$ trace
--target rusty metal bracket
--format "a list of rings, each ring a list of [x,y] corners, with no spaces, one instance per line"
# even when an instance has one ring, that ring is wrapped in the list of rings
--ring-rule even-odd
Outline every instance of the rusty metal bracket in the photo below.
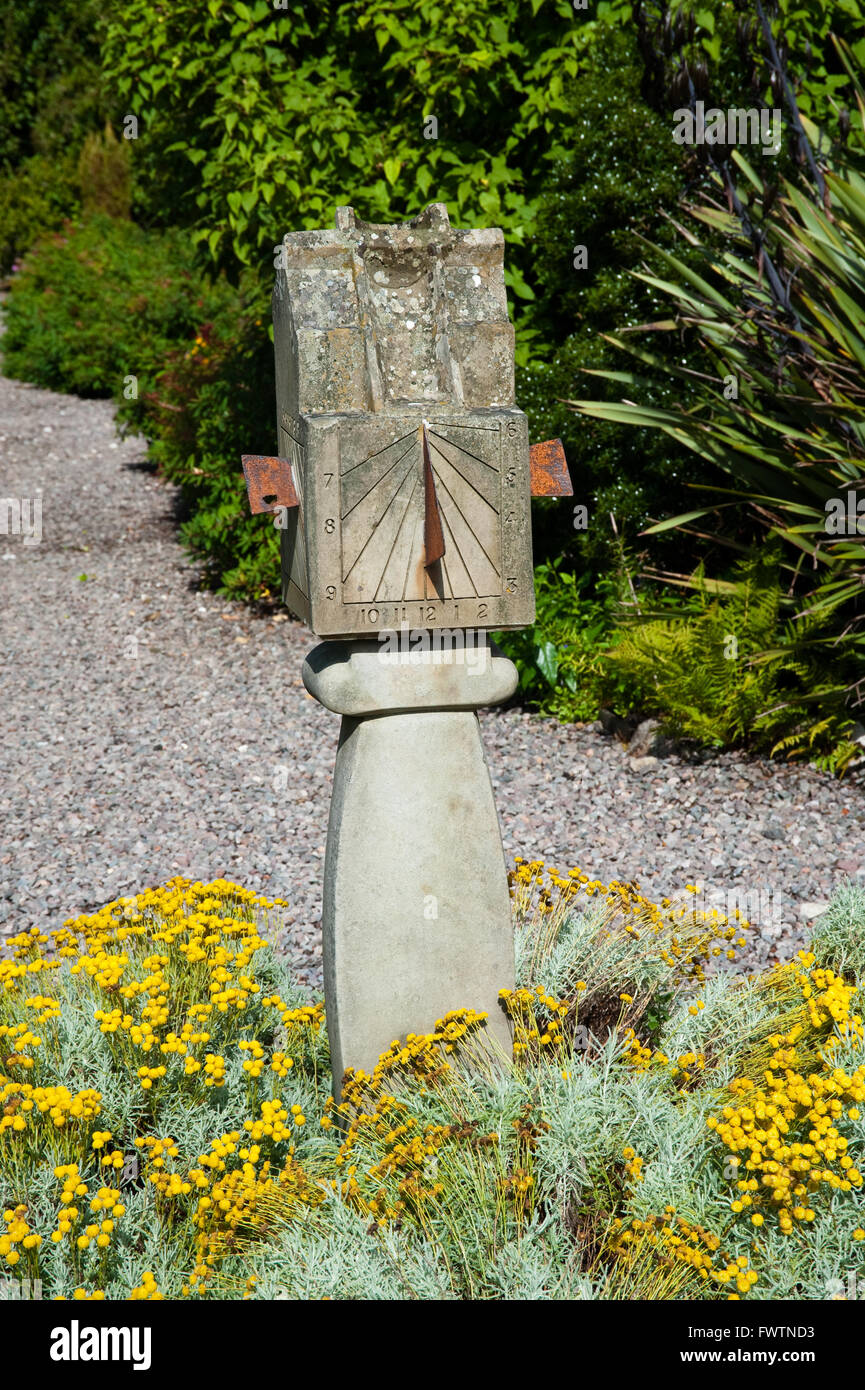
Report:
[[[299,498],[294,482],[290,460],[276,456],[242,455],[241,459],[247,487],[250,510],[253,514],[272,512],[275,506],[294,507],[299,506]]]
[[[563,446],[560,437],[534,444],[530,448],[530,461],[531,495],[535,497],[556,497],[573,496],[573,488],[568,469]]]

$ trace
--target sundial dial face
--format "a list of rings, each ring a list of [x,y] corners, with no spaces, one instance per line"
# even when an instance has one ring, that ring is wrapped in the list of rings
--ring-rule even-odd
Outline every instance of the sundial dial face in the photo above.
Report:
[[[281,246],[273,304],[280,447],[279,459],[244,458],[254,509],[265,510],[275,486],[291,498],[282,529],[283,596],[287,605],[321,637],[358,637],[401,628],[504,628],[525,626],[534,620],[530,508],[532,481],[526,416],[515,406],[513,388],[513,330],[508,318],[503,272],[503,236],[498,229],[466,231],[451,228],[444,205],[434,203],[409,223],[394,225],[360,223],[350,208],[338,208],[335,230],[288,234]]]
[[[314,629],[322,635],[366,634],[399,627],[500,627],[530,620],[532,591],[520,569],[519,526],[528,501],[528,474],[520,462],[527,453],[526,422],[520,411],[418,412],[378,415],[359,435],[348,418],[303,422],[283,417],[282,448],[291,447],[297,462],[299,505],[283,536],[284,589],[291,607],[305,608],[316,593]],[[311,449],[320,460],[313,485],[303,458]]]

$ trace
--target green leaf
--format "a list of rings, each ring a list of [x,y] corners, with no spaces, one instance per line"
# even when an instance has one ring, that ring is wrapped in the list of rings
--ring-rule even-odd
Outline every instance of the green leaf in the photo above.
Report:
[[[519,269],[512,265],[505,268],[505,280],[509,289],[521,299],[534,300],[536,296],[534,292],[524,279]]]
[[[538,669],[551,686],[555,686],[558,669],[558,656],[556,647],[552,641],[547,640],[537,647],[535,653],[535,663]]]
[[[702,508],[668,518],[641,531],[640,535],[647,535],[658,534],[709,514],[712,508]]]

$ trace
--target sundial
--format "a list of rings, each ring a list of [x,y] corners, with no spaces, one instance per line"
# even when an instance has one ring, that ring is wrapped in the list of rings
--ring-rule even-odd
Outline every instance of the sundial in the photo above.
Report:
[[[444,204],[432,204],[406,224],[363,223],[349,206],[337,209],[334,229],[289,233],[278,249],[273,309],[280,455],[242,457],[252,512],[275,512],[280,530],[284,603],[324,641],[303,663],[305,686],[325,707],[342,715],[325,860],[322,927],[326,1006],[335,1093],[348,1066],[371,1070],[380,1052],[409,1032],[428,1032],[447,1011],[463,1007],[486,1010],[491,1047],[510,1050],[509,1028],[498,1006],[498,989],[514,985],[513,933],[501,837],[475,710],[507,700],[517,686],[517,671],[489,640],[487,632],[522,627],[535,620],[529,498],[572,494],[560,440],[529,447],[527,419],[514,402],[513,328],[508,319],[501,230],[452,228]],[[441,638],[475,636],[472,666],[445,646],[436,665],[388,664],[382,659],[381,635],[401,631]]]
[[[360,223],[350,208],[338,208],[335,230],[289,234],[281,247],[273,305],[281,456],[267,462],[269,492],[258,484],[259,456],[243,456],[253,511],[290,507],[282,537],[283,598],[320,637],[369,636],[386,629],[477,627],[500,630],[529,625],[534,617],[529,500],[533,492],[559,496],[571,491],[560,448],[530,453],[526,417],[514,404],[512,327],[508,319],[503,270],[503,236],[498,229],[466,231],[451,228],[444,205],[434,203],[410,223],[395,226]]]

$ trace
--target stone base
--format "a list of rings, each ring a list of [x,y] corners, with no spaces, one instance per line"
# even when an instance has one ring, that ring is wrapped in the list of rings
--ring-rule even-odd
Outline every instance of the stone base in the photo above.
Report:
[[[379,644],[326,643],[311,652],[302,672],[307,689],[328,708],[343,713],[327,841],[322,927],[326,1003],[335,1095],[347,1066],[371,1071],[380,1054],[397,1038],[430,1031],[444,1013],[464,1006],[488,1012],[487,1030],[510,1056],[510,1031],[498,1001],[499,989],[514,985],[514,948],[508,884],[497,815],[474,706],[505,701],[517,686],[516,668],[493,648],[487,648],[483,673],[459,660],[463,653],[425,653],[441,661],[413,665],[408,656],[386,665]]]

